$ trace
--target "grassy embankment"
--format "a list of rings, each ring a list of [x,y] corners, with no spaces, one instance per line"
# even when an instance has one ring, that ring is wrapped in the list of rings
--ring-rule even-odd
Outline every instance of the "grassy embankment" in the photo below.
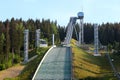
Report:
[[[45,53],[48,49],[49,48],[41,48],[37,50],[38,57],[26,64],[24,65],[26,66],[19,76],[18,76],[14,78],[7,78],[4,80],[31,80],[35,72],[35,71],[37,68],[39,64],[39,63],[42,59]],[[34,53],[33,52],[33,54],[34,54]]]
[[[107,59],[103,53],[102,56],[96,56],[98,57],[93,56],[93,53],[84,52],[86,51],[80,48],[75,45],[76,43],[76,41],[74,40],[72,40],[71,45],[72,45],[73,61],[73,72],[75,79],[86,80],[117,80],[113,75],[113,73],[111,69],[110,65]]]

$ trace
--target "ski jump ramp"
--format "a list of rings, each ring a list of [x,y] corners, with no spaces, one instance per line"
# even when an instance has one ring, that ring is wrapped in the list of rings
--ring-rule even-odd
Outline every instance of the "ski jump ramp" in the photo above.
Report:
[[[72,52],[70,47],[52,47],[45,55],[39,65],[32,79],[33,80],[72,80]]]

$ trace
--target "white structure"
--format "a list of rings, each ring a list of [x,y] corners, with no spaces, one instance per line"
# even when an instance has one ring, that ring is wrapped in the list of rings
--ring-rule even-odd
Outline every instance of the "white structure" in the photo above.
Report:
[[[83,24],[84,13],[83,12],[79,12],[78,15],[78,19],[80,19],[79,30],[79,45],[83,44],[84,42],[84,22]]]
[[[73,27],[75,26],[76,20],[78,18],[74,17],[71,17],[67,27],[67,31],[64,43],[65,45],[69,45],[70,43],[71,37],[72,39]]]
[[[39,39],[39,44],[40,42],[39,47],[48,47],[48,45],[46,41],[47,40],[41,39]]]
[[[98,39],[99,41],[98,36],[98,25],[96,24],[94,24],[94,49],[95,47],[94,52],[94,56],[101,56],[98,52]]]
[[[37,46],[35,47],[39,47],[40,42],[39,44],[40,36],[40,29],[37,29],[36,32],[36,38],[35,42],[36,41],[35,45]]]
[[[54,47],[54,34],[52,34],[52,43]]]
[[[69,45],[70,43],[70,41],[72,37],[73,29],[74,27],[75,29],[75,24],[77,19],[80,19],[79,32],[79,39],[77,36],[78,39],[78,44],[80,45],[84,43],[84,30],[83,23],[84,13],[83,12],[79,12],[78,15],[78,17],[71,17],[69,23],[67,27],[67,31],[64,43],[62,44]],[[77,31],[76,34],[77,35]]]
[[[29,30],[24,30],[24,63],[27,63],[28,61],[28,42]]]

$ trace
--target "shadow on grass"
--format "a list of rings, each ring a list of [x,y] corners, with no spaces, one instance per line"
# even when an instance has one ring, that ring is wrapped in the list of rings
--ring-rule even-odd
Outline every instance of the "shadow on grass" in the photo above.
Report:
[[[108,60],[106,56],[105,55],[99,56],[94,56],[82,50],[85,54],[83,54],[83,57],[85,57],[81,59],[87,62],[98,66],[102,69],[109,70],[111,70],[111,68]]]
[[[111,76],[99,77],[91,77],[89,76],[83,79],[77,79],[80,80],[117,80],[115,77]]]
[[[96,72],[85,68],[81,66],[82,67],[76,66],[74,66],[74,68],[78,68],[86,71],[89,72],[96,74],[102,74],[97,72]]]
[[[77,49],[73,52],[76,52],[72,54],[75,54],[72,56],[77,58],[72,59],[75,61],[74,65],[75,63],[74,67],[77,71],[78,70],[82,71],[81,70],[89,72],[90,76],[91,76],[91,79],[90,80],[108,80],[110,79],[102,79],[104,76],[105,75],[109,76],[110,75],[112,74],[113,76],[113,73],[108,60],[107,59],[105,55],[99,56],[93,56],[92,54],[88,53],[81,49],[82,48],[76,47],[74,46],[73,48]],[[96,77],[97,75],[97,78],[94,79],[93,77],[92,79],[93,73]],[[88,78],[84,79],[79,79],[82,80],[89,80]],[[83,74],[87,76],[85,77],[89,76],[89,75]],[[98,77],[102,77],[102,78],[98,79]],[[78,73],[80,71],[76,72]],[[83,75],[82,72],[81,74]],[[76,55],[77,53],[77,57]]]

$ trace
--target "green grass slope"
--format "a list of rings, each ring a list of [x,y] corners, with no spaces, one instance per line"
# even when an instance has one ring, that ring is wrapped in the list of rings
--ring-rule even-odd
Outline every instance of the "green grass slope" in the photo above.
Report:
[[[72,47],[73,59],[73,74],[75,79],[86,80],[116,80],[116,79],[113,75],[113,73],[111,69],[110,65],[106,57],[105,56],[105,55],[95,57],[94,55],[93,57],[93,54],[85,52],[84,50],[76,46],[76,42],[77,41],[73,40],[71,42]]]

